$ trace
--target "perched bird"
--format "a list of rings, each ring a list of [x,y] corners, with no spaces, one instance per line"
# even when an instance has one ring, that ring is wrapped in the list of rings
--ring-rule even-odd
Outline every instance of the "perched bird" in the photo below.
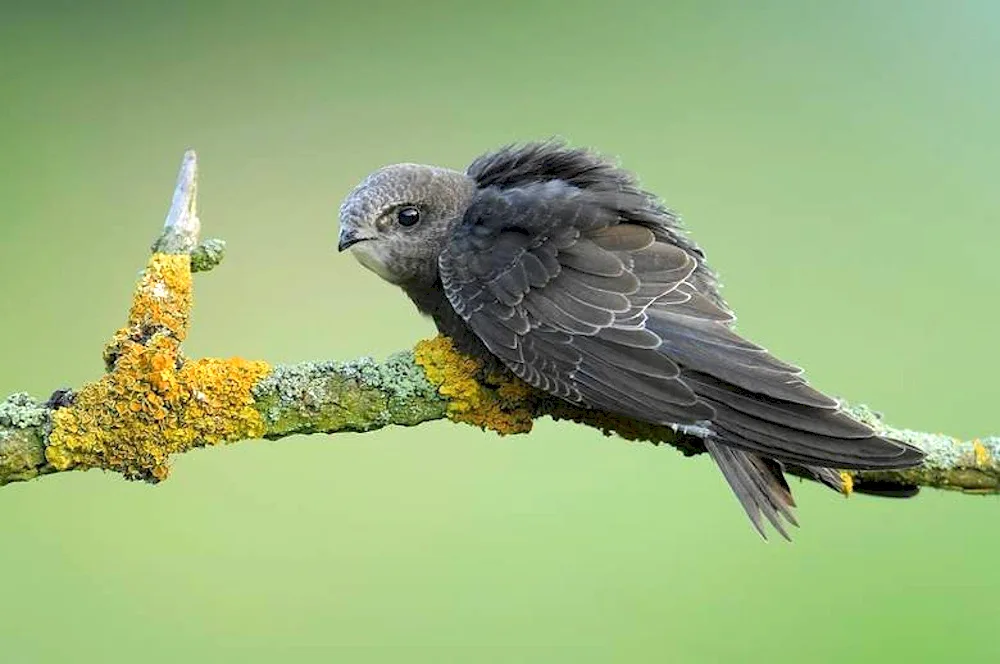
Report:
[[[652,194],[641,189],[635,177],[591,151],[546,141],[505,147],[477,158],[464,172],[410,163],[386,166],[371,174],[350,193],[340,207],[339,251],[350,250],[360,263],[402,290],[462,352],[506,368],[531,385],[574,404],[660,425],[669,425],[700,436],[757,530],[765,537],[762,514],[788,539],[782,518],[795,525],[793,497],[782,473],[786,465],[804,470],[838,490],[843,485],[838,469],[896,469],[920,464],[924,453],[904,443],[882,437],[841,410],[838,402],[809,386],[798,369],[734,332],[734,314],[719,293],[717,278],[699,247],[683,232],[677,217]]]

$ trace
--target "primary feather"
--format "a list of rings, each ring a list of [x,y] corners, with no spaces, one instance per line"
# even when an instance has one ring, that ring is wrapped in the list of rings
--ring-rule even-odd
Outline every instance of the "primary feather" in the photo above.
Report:
[[[822,482],[840,488],[839,475],[831,469],[889,469],[916,465],[924,456],[916,448],[878,435],[840,410],[836,401],[807,385],[800,368],[782,361],[735,332],[733,314],[719,294],[716,276],[706,263],[704,254],[680,229],[677,218],[624,171],[589,152],[549,142],[507,147],[479,158],[463,174],[441,175],[441,188],[453,191],[452,212],[438,217],[412,236],[393,235],[395,255],[408,255],[410,262],[432,262],[431,269],[401,271],[396,279],[422,312],[433,317],[440,331],[456,340],[464,351],[498,361],[529,384],[579,405],[662,425],[697,425],[708,433],[704,444],[762,536],[762,516],[787,538],[782,519],[794,524],[792,496],[781,470],[785,462],[807,470]],[[414,188],[409,198],[433,198],[428,191]]]

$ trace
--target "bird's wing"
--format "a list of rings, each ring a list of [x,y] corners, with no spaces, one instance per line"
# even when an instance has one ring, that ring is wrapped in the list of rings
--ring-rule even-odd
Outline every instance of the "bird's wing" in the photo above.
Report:
[[[627,191],[587,191],[557,179],[510,188],[482,188],[454,230],[438,266],[449,303],[494,354],[526,382],[572,402],[658,424],[692,424],[708,422],[720,442],[754,454],[799,464],[844,468],[892,468],[913,465],[923,457],[915,448],[876,436],[871,429],[839,411],[837,402],[806,385],[799,368],[781,361],[731,330],[732,315],[703,295],[688,281],[699,260],[683,248],[659,239],[648,227],[622,222],[621,210],[645,204]]]
[[[680,367],[666,355],[654,352],[662,341],[644,327],[640,303],[669,293],[695,268],[693,258],[666,244],[654,244],[651,232],[638,226],[616,226],[614,208],[596,204],[592,194],[557,181],[502,190],[484,189],[472,203],[438,262],[443,286],[450,303],[493,353],[528,383],[573,402],[647,420],[692,424],[715,414],[680,378]],[[641,282],[633,262],[639,257],[646,280]]]

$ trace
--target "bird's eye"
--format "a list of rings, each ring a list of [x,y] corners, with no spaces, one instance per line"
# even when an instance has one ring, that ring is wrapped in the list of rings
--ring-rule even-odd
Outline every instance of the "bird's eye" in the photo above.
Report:
[[[404,206],[397,211],[397,220],[400,225],[406,227],[412,226],[419,222],[420,218],[420,212],[418,208],[414,206]]]

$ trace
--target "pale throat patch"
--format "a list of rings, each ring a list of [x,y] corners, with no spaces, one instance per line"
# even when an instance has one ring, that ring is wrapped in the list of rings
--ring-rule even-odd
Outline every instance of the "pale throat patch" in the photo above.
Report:
[[[385,280],[394,283],[389,266],[389,257],[379,243],[374,241],[363,241],[351,246],[350,251],[360,264],[372,271]]]

